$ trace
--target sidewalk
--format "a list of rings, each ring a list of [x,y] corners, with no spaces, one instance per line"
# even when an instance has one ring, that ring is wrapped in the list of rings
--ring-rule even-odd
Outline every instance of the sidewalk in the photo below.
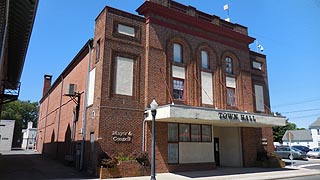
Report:
[[[285,179],[295,177],[309,176],[316,175],[320,175],[320,170],[313,170],[302,168],[293,167],[293,168],[289,167],[281,169],[279,168],[275,169],[269,168],[236,168],[222,167],[215,170],[207,171],[180,172],[182,173],[162,173],[156,174],[156,180],[188,180],[192,179],[201,180],[255,180],[278,179]],[[144,176],[140,177],[118,178],[112,180],[150,180],[150,176]]]

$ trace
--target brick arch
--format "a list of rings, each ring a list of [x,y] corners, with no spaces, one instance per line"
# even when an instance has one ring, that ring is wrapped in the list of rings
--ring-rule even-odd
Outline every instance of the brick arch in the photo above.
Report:
[[[238,57],[233,51],[227,50],[228,51],[224,51],[221,56],[220,59],[221,66],[224,73],[225,73],[226,66],[225,59],[226,57],[230,57],[232,59],[233,65],[233,74],[235,75],[239,75],[240,73],[240,59]]]
[[[214,71],[217,66],[218,61],[218,57],[216,52],[215,49],[208,44],[206,43],[202,43],[200,44],[199,44],[195,51],[196,55],[195,55],[198,67],[200,68],[202,67],[201,56],[201,51],[203,50],[208,52],[209,60],[209,70],[210,70]]]

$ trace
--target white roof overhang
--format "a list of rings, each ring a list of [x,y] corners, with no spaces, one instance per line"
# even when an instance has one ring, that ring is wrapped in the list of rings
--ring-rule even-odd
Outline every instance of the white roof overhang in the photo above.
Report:
[[[286,118],[281,116],[268,115],[266,114],[250,113],[241,111],[223,110],[212,108],[198,107],[179,105],[167,105],[161,106],[157,109],[156,119],[157,122],[170,122],[183,123],[206,124],[212,124],[216,126],[244,127],[266,127],[281,126],[285,126],[286,122]],[[148,109],[148,117],[145,119],[148,121],[152,120],[151,112]]]

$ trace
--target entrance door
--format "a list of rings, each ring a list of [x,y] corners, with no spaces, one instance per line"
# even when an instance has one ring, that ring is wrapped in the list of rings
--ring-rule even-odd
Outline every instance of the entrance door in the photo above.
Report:
[[[93,168],[93,165],[94,161],[93,163],[94,157],[94,134],[92,131],[90,134],[90,146],[89,161],[89,167]]]
[[[220,166],[220,160],[219,145],[219,138],[214,138],[214,155],[215,161],[217,166]]]

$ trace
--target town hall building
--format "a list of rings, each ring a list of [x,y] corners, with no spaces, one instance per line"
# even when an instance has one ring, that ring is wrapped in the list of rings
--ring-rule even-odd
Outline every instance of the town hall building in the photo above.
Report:
[[[194,7],[181,4],[171,0],[150,0],[145,2],[136,10],[139,16],[107,6],[98,15],[95,21],[94,37],[88,41],[56,80],[52,83],[52,76],[44,75],[43,97],[40,101],[37,141],[36,148],[42,153],[58,159],[73,162],[77,168],[95,171],[99,163],[101,154],[105,153],[110,157],[120,153],[129,154],[135,151],[146,151],[151,156],[151,122],[152,118],[149,105],[154,99],[159,104],[155,120],[155,130],[156,172],[165,172],[214,169],[216,166],[249,167],[256,165],[257,155],[262,152],[273,154],[273,139],[272,126],[285,126],[285,118],[273,115],[270,109],[266,55],[249,50],[249,46],[255,39],[249,36],[247,27],[226,21],[216,16],[199,11]]]

